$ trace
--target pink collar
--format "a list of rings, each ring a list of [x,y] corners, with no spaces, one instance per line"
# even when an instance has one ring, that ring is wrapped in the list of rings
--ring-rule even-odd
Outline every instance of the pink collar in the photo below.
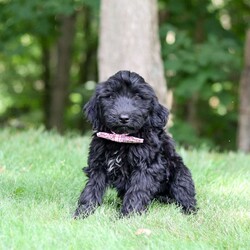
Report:
[[[143,143],[144,139],[139,138],[131,136],[129,136],[126,134],[117,134],[113,132],[111,133],[101,132],[97,132],[97,137],[103,138],[109,140],[121,143]]]

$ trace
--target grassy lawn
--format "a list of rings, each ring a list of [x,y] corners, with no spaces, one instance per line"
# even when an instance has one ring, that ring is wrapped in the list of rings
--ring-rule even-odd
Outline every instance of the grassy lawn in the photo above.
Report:
[[[62,137],[56,134],[32,130],[25,132],[16,132],[3,129],[0,133],[0,249],[84,249],[105,250],[136,249],[140,250],[151,249],[250,249],[250,155],[231,153],[221,154],[199,150],[187,151],[180,149],[180,153],[191,170],[196,184],[198,204],[200,209],[197,215],[183,215],[175,205],[165,205],[155,202],[150,206],[149,210],[145,215],[122,219],[118,219],[119,211],[119,202],[114,191],[109,190],[105,196],[104,203],[93,215],[84,220],[75,221],[71,219],[77,200],[86,180],[81,170],[86,164],[89,138],[72,136]],[[138,229],[148,229],[147,233],[138,233]]]

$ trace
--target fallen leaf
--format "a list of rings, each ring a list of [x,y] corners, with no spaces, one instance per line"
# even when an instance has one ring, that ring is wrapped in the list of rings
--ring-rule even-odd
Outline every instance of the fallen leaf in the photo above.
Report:
[[[143,228],[138,229],[135,233],[137,235],[142,235],[143,234],[148,236],[151,235],[151,230],[149,229]]]

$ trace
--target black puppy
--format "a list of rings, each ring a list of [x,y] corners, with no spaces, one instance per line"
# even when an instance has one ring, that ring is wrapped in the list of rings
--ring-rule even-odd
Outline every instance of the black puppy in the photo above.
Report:
[[[95,132],[90,147],[88,162],[88,167],[84,169],[88,179],[86,186],[80,196],[77,209],[74,214],[75,218],[86,216],[95,210],[96,207],[102,203],[102,199],[105,191],[108,186],[116,188],[118,195],[122,200],[122,206],[121,211],[122,215],[127,215],[133,212],[140,213],[144,211],[153,199],[157,199],[168,202],[174,202],[182,207],[184,212],[191,212],[195,210],[196,204],[194,184],[190,172],[183,162],[182,158],[176,153],[172,139],[166,133],[164,129],[168,116],[168,110],[159,103],[154,91],[150,85],[146,83],[142,77],[135,73],[127,71],[120,71],[105,82],[98,84],[94,95],[84,108],[88,119],[91,123]]]

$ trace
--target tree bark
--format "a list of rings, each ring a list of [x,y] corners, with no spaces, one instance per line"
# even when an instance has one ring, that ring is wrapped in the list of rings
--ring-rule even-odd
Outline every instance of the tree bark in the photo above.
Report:
[[[50,51],[49,47],[47,43],[43,41],[41,41],[42,59],[43,70],[42,73],[42,79],[44,83],[43,101],[44,119],[44,123],[47,130],[49,126],[50,108],[50,99],[51,101],[50,94],[51,90],[50,83],[51,79],[50,60]]]
[[[245,49],[244,56],[244,68],[241,76],[239,94],[240,107],[239,108],[239,116],[238,137],[238,149],[244,152],[249,153],[250,151],[250,29],[248,29],[246,35]]]
[[[161,103],[166,104],[166,93],[167,91],[161,54],[160,44],[158,34],[157,0],[118,0],[102,0],[101,5],[100,39],[98,56],[99,64],[99,80],[101,81],[105,80],[110,76],[120,70],[128,70],[133,71],[141,75],[147,82],[153,86]]]
[[[75,14],[70,16],[62,16],[59,18],[60,24],[60,31],[59,29],[60,34],[58,39],[56,55],[57,59],[56,64],[55,74],[51,86],[51,97],[48,126],[50,128],[56,128],[59,132],[63,132],[64,117],[64,113],[66,104],[66,100],[68,92],[68,87],[70,83],[70,72],[72,48],[74,35],[75,21]]]
[[[93,26],[93,11],[90,7],[85,5],[83,8],[82,13],[80,13],[84,16],[83,25],[83,33],[85,34],[83,43],[85,44],[85,48],[83,52],[84,53],[83,58],[80,64],[79,71],[79,83],[82,84],[86,83],[86,81],[91,80],[97,81],[97,47],[98,45],[97,40],[97,36],[96,32],[92,26]]]
[[[201,124],[198,114],[199,97],[199,93],[198,92],[194,92],[190,98],[187,103],[187,120],[189,124],[190,124],[197,134],[197,135],[200,134],[200,130]],[[196,45],[201,44],[203,43],[205,39],[204,24],[204,17],[201,13],[196,22],[194,32],[194,40]]]

